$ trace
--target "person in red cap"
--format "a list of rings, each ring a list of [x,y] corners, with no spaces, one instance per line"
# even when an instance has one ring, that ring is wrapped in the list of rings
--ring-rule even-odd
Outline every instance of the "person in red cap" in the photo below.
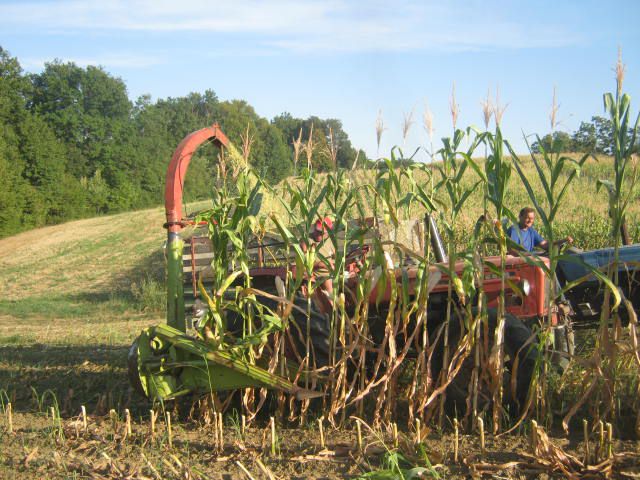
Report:
[[[319,254],[328,261],[332,270],[334,266],[335,251],[332,243],[328,235],[328,231],[333,229],[333,222],[328,216],[322,219],[318,219],[313,226],[309,234],[310,241],[308,247],[314,245],[316,249],[316,253]],[[318,283],[325,292],[330,300],[333,290],[333,286],[331,277],[331,273],[326,263],[317,256],[314,266],[314,272]],[[303,248],[306,252],[307,245],[303,243]]]

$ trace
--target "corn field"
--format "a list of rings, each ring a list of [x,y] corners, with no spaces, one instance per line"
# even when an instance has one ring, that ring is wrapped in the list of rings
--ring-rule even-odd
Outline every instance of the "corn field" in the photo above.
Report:
[[[206,221],[215,256],[211,268],[212,285],[199,284],[209,308],[200,331],[202,338],[272,372],[289,378],[312,394],[302,398],[250,388],[208,400],[224,410],[237,397],[249,422],[262,412],[275,412],[277,418],[302,425],[321,415],[333,426],[343,426],[357,418],[375,426],[405,423],[410,431],[417,425],[458,425],[467,431],[478,431],[479,424],[496,434],[522,429],[533,420],[550,429],[561,425],[566,430],[583,416],[617,425],[633,420],[640,435],[640,347],[636,312],[616,287],[622,224],[627,223],[633,239],[639,240],[638,163],[634,150],[639,121],[632,122],[629,96],[623,93],[620,73],[615,93],[604,95],[604,106],[614,125],[613,160],[602,161],[589,155],[575,157],[544,151],[526,156],[518,155],[501,133],[499,112],[494,112],[494,131],[455,128],[436,151],[431,147],[434,162],[406,164],[402,150],[395,148],[389,158],[380,158],[374,169],[317,173],[310,160],[315,145],[297,140],[296,156],[306,153],[309,161],[298,177],[277,187],[269,187],[250,170],[250,144],[241,152],[231,149],[221,169],[212,207],[196,219]],[[553,314],[563,293],[554,280],[557,263],[568,257],[565,247],[555,242],[570,233],[581,247],[615,247],[614,263],[605,271],[590,269],[605,289],[605,304],[590,348],[570,357],[564,374],[558,374],[552,362]],[[542,270],[547,278],[546,310],[523,349],[509,352],[504,339],[508,321],[505,291],[512,287],[507,272],[507,255],[512,246],[504,229],[517,221],[517,211],[528,204],[535,209],[538,228],[551,245],[545,258],[520,254],[521,259]],[[250,274],[254,259],[249,252],[257,243],[278,237],[280,243],[267,249],[265,263],[287,267],[284,281],[268,285]],[[334,225],[326,234],[336,256],[330,257],[308,242],[309,233],[318,221],[328,217]],[[332,307],[325,319],[312,300],[321,287],[313,273],[320,265],[333,288],[325,293]],[[430,232],[423,220],[429,215],[440,225],[449,258],[437,263]],[[436,323],[431,318],[430,290],[442,278],[447,280],[446,299]],[[485,288],[486,270],[502,283],[494,308],[489,308]],[[517,379],[525,361],[532,365],[524,389]],[[464,377],[464,390],[453,404],[447,396]],[[579,212],[565,208],[570,197],[597,198],[596,202],[571,202]],[[326,155],[335,163],[336,147],[330,140]],[[386,292],[388,297],[376,299],[375,305],[368,301],[373,292]],[[410,265],[416,276],[398,274],[403,265]],[[598,191],[584,190],[597,177]],[[630,322],[623,324],[619,312],[626,310]],[[407,235],[407,225],[418,226]],[[355,260],[357,269],[345,270]]]

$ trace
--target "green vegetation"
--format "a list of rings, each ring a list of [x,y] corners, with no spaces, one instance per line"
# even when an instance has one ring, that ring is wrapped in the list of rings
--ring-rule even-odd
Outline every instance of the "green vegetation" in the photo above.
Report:
[[[0,194],[0,238],[23,230],[73,219],[155,206],[162,203],[167,162],[180,140],[190,132],[218,122],[229,138],[239,139],[243,137],[252,144],[251,156],[253,168],[269,182],[275,183],[295,172],[293,140],[303,134],[307,138],[312,130],[317,147],[326,146],[330,133],[339,144],[338,165],[350,167],[357,156],[339,120],[311,117],[303,120],[284,113],[269,121],[259,116],[249,104],[240,100],[220,101],[212,90],[183,97],[152,100],[148,94],[131,103],[124,82],[97,67],[82,68],[72,63],[51,62],[38,74],[24,74],[17,59],[0,47],[0,183],[5,186]],[[211,172],[216,162],[215,149],[208,145],[194,159],[186,185],[186,200],[208,198],[213,185]],[[329,164],[323,149],[319,147],[311,160],[318,169],[326,168]],[[365,161],[364,154],[360,152],[360,161]]]
[[[322,409],[331,425],[343,425],[349,413],[376,404],[370,417],[374,424],[390,424],[400,417],[443,425],[446,416],[445,399],[458,373],[464,370],[466,412],[461,424],[467,429],[475,428],[481,415],[494,433],[516,428],[528,417],[552,426],[554,421],[549,398],[557,393],[550,349],[557,315],[555,269],[561,260],[580,262],[560,245],[556,220],[574,207],[574,219],[583,219],[585,191],[576,190],[589,163],[598,161],[588,153],[575,157],[539,147],[539,155],[519,156],[503,136],[496,111],[494,132],[455,129],[434,155],[438,161],[431,164],[405,163],[400,150],[393,148],[390,158],[380,159],[373,170],[354,173],[340,168],[332,156],[333,170],[320,177],[310,163],[296,179],[273,188],[247,167],[219,176],[212,207],[196,218],[207,221],[214,259],[207,274],[212,285],[198,289],[210,308],[192,332],[213,350],[231,350],[253,364],[256,350],[269,361],[270,372],[283,376],[292,366],[284,352],[292,350],[301,385],[323,391]],[[575,387],[573,406],[562,422],[565,427],[581,405],[586,404],[595,417],[624,422],[619,404],[627,402],[614,394],[626,390],[620,382],[638,369],[636,327],[623,332],[616,308],[621,304],[617,271],[602,272],[581,262],[607,289],[594,356],[598,370],[587,390]],[[616,95],[605,95],[605,106],[610,115],[615,139],[608,171],[599,166],[585,176],[592,194],[600,195],[600,204],[589,206],[610,217],[604,243],[620,247],[622,220],[637,219],[638,171],[634,155],[638,123],[630,120],[630,101],[619,81]],[[550,242],[548,259],[523,255],[522,263],[540,267],[548,285],[538,297],[547,313],[530,330],[507,312],[507,292],[517,291],[507,272],[507,251],[516,247],[504,232],[511,222],[518,222],[516,213],[526,203],[535,207],[539,229]],[[280,285],[260,285],[267,293],[257,292],[248,273],[250,239],[263,237],[266,231],[279,233],[290,266]],[[426,214],[437,215],[449,251],[449,263],[434,266],[428,235],[424,228],[413,251],[396,239],[403,220],[423,219]],[[326,233],[336,255],[331,260],[307,240],[313,224],[328,215],[335,226]],[[448,290],[435,313],[429,303],[429,276],[441,273],[449,277]],[[349,252],[363,247],[367,238],[370,251],[355,271],[345,273]],[[242,396],[243,412],[252,419],[264,405],[254,393]],[[298,406],[289,402],[289,419],[304,424],[311,404],[305,400]],[[311,279],[320,264],[333,283],[318,301],[319,283]],[[510,328],[524,328],[525,345],[509,345]],[[515,372],[524,357],[529,365],[524,393]],[[322,298],[331,301],[327,320],[316,320]],[[496,291],[485,290],[485,278],[498,278],[502,286]],[[519,405],[510,411],[504,400],[509,396]],[[392,232],[392,236],[377,235],[382,224]],[[375,308],[369,300],[379,279]],[[475,159],[476,151],[484,146],[486,159]],[[427,311],[438,319],[434,326],[427,321]],[[580,362],[573,358],[569,368],[582,369]],[[511,364],[511,382],[503,380]],[[592,403],[593,393],[606,402]],[[499,257],[486,260],[486,251]],[[299,334],[299,342],[286,343]],[[391,253],[395,267],[386,260]],[[437,356],[437,368],[430,362]]]
[[[536,152],[543,150],[556,153],[577,152],[598,153],[596,154],[612,155],[614,150],[614,126],[611,119],[600,116],[593,116],[589,122],[583,121],[575,132],[571,133],[560,131],[556,131],[545,135],[541,138],[537,139],[532,145],[532,149]],[[640,144],[636,141],[633,149],[636,153],[640,151]],[[632,134],[632,126],[629,126],[628,135]]]

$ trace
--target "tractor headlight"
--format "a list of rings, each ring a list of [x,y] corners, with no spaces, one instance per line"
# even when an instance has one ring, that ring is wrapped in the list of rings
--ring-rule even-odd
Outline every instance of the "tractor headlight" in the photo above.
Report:
[[[526,279],[522,279],[519,283],[520,288],[522,292],[523,296],[528,296],[531,292],[531,286],[528,280]]]

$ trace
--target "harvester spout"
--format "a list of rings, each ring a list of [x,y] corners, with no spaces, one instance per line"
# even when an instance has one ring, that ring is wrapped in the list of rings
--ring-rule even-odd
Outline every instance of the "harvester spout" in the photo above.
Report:
[[[182,206],[184,181],[187,169],[193,154],[200,145],[206,142],[211,142],[221,148],[228,147],[229,141],[217,123],[211,126],[194,132],[185,137],[174,152],[166,174],[165,198],[166,222],[165,226],[168,230],[167,251],[167,324],[183,332],[186,331],[182,274],[182,260],[184,244],[180,237],[179,233],[183,227]]]
[[[194,132],[185,137],[174,152],[166,174],[165,197],[165,206],[167,223],[166,226],[169,232],[179,232],[182,227],[182,201],[184,181],[187,169],[193,154],[202,143],[210,142],[221,148],[223,147],[227,148],[230,142],[217,123],[209,127]]]
[[[193,393],[251,387],[275,389],[287,393],[297,399],[311,399],[322,394],[298,386],[288,378],[271,372],[264,364],[259,365],[232,344],[212,344],[202,332],[197,333],[199,326],[187,329],[183,280],[185,244],[180,234],[184,226],[192,223],[182,217],[183,190],[186,171],[196,149],[207,141],[221,148],[229,146],[229,141],[216,123],[215,124],[190,134],[180,143],[172,157],[166,176],[165,198],[166,220],[165,227],[168,231],[167,252],[167,324],[146,328],[134,342],[129,353],[129,373],[132,384],[139,392],[150,398],[166,400]],[[192,263],[188,271],[194,276],[195,268]]]

